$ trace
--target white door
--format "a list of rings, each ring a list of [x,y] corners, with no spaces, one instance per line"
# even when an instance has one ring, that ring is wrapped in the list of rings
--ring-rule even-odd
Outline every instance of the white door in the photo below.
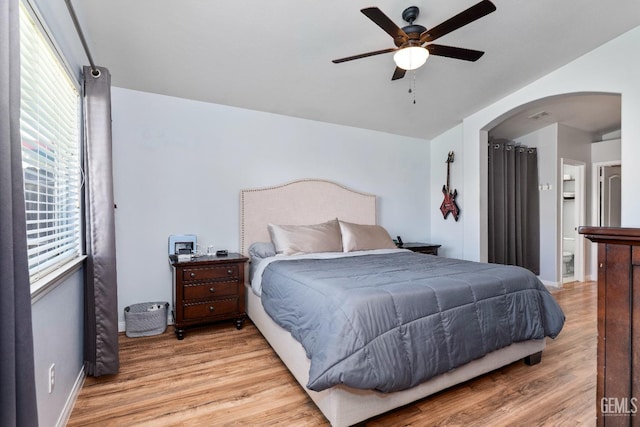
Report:
[[[621,165],[603,166],[601,169],[601,179],[600,210],[601,226],[610,227],[620,227],[621,223]]]

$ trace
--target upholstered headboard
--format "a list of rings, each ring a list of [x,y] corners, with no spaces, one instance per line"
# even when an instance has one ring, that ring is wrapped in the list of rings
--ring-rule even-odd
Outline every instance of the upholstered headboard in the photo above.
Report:
[[[376,224],[376,196],[355,191],[330,181],[313,179],[304,179],[277,186],[241,190],[240,198],[240,249],[243,255],[247,255],[250,244],[256,242],[269,242],[270,238],[267,227],[268,223],[288,225],[317,224],[336,218],[350,222],[362,224]]]

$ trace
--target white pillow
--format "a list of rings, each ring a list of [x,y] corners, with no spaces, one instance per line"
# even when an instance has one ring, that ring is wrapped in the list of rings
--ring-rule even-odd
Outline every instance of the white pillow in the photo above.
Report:
[[[339,225],[337,219],[320,224],[310,225],[282,225],[268,224],[268,230],[277,253],[287,255],[304,253],[327,252],[342,252],[342,244]]]
[[[386,230],[382,226],[376,225],[367,225],[355,224],[342,221],[339,221],[340,230],[342,235],[342,246],[344,252],[378,249],[392,249],[397,247]]]

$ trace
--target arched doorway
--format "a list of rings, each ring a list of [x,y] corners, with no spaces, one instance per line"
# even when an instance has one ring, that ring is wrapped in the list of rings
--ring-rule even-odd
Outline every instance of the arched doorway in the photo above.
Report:
[[[563,276],[580,279],[591,276],[592,255],[595,251],[589,242],[584,242],[582,236],[574,238],[582,240],[570,241],[572,233],[565,232],[564,228],[595,224],[594,205],[597,201],[597,189],[591,181],[591,166],[595,161],[612,160],[616,156],[615,139],[620,146],[621,110],[620,95],[605,93],[572,93],[543,98],[517,107],[494,120],[486,127],[488,139],[501,138],[536,146],[540,155],[539,164],[541,235],[541,267],[540,278],[547,285],[562,286]],[[565,175],[575,175],[563,172],[563,163],[586,165],[579,185],[584,195],[579,201],[576,224],[568,226],[568,209],[576,205],[576,199],[571,197],[572,191],[563,192],[563,187],[576,184],[575,179],[564,180]],[[481,239],[481,244],[486,247],[488,239]],[[570,267],[566,261],[571,258]]]

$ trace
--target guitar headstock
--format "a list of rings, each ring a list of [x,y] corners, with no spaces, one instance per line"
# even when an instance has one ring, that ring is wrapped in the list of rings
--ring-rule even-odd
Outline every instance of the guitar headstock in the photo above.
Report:
[[[446,163],[450,163],[454,162],[454,153],[455,152],[451,151],[448,153],[448,157]]]

